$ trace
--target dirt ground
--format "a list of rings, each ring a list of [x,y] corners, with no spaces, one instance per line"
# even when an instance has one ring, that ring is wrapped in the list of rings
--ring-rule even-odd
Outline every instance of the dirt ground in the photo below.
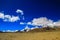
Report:
[[[60,31],[55,31],[53,32],[38,32],[30,33],[32,32],[24,33],[0,33],[0,40],[60,40]]]

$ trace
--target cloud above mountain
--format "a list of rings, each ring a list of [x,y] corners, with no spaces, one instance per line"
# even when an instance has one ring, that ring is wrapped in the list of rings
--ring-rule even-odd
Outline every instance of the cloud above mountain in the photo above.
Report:
[[[53,22],[53,20],[51,20],[45,17],[41,17],[39,18],[34,18],[32,21],[33,26],[34,25],[41,26],[47,26],[48,24],[52,24]]]
[[[54,22],[55,27],[56,26],[60,26],[60,20],[56,21],[58,22]]]
[[[60,26],[60,20],[54,22],[54,20],[49,19],[46,17],[41,17],[37,18],[34,18],[31,23],[32,25],[45,27],[49,26],[52,27],[56,26]]]
[[[17,16],[5,15],[5,14],[0,12],[0,19],[1,19],[5,22],[14,22],[20,20],[19,16]]]

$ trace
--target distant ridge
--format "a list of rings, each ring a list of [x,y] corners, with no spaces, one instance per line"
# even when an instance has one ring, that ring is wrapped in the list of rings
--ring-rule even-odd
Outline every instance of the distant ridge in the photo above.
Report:
[[[59,31],[60,29],[60,28],[53,28],[49,27],[45,27],[43,28],[38,28],[28,31],[31,32],[46,32],[55,31]]]

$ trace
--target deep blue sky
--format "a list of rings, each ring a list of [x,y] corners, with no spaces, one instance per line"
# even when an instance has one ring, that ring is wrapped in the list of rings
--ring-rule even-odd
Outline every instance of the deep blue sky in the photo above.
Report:
[[[26,21],[30,21],[34,18],[42,17],[46,17],[55,21],[60,19],[60,1],[58,0],[0,0],[0,11],[4,11],[6,13],[4,14],[14,15],[18,15],[20,14],[16,14],[15,11],[18,9],[20,9],[24,11],[24,15],[26,19],[24,20]],[[12,30],[17,29],[22,29],[23,27],[22,28],[20,24],[19,26],[19,22],[13,23],[6,22],[6,23],[1,20],[0,21],[0,30],[5,29],[14,29]]]

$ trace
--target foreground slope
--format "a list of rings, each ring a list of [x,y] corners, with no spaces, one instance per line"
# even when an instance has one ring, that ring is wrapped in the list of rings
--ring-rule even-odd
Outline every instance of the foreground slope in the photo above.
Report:
[[[53,31],[51,32],[33,32],[35,33],[30,32],[18,33],[20,32],[16,33],[0,33],[0,40],[60,40],[60,31]]]

